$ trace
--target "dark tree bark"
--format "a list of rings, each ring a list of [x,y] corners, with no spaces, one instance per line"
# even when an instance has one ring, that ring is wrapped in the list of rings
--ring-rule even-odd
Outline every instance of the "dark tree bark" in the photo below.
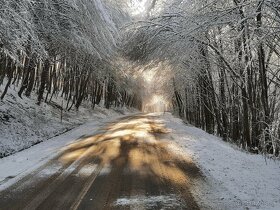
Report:
[[[48,78],[49,71],[50,67],[50,63],[49,59],[46,59],[44,63],[43,69],[41,75],[41,80],[40,87],[38,93],[38,99],[37,103],[39,106],[43,98],[43,96],[45,89]]]
[[[0,100],[3,100],[5,96],[12,81],[13,77],[14,67],[13,62],[11,58],[8,58],[8,64],[7,64],[5,72],[7,72],[8,80],[8,81],[0,98],[2,99]]]

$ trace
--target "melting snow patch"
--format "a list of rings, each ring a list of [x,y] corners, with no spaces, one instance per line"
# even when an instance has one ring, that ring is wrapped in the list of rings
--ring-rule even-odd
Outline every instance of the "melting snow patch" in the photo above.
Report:
[[[144,206],[145,208],[149,208],[158,206],[158,205],[166,207],[182,207],[183,205],[181,200],[174,194],[169,194],[171,195],[150,196],[149,197],[143,196],[135,196],[128,198],[129,197],[120,198],[115,201],[113,205],[116,206]]]
[[[110,166],[106,166],[104,167],[103,167],[99,174],[99,176],[104,176],[108,175],[111,171],[111,167]]]
[[[62,167],[61,165],[58,164],[54,165],[54,166],[43,169],[39,174],[40,177],[47,177],[51,176],[59,171]]]
[[[95,170],[97,166],[97,164],[89,164],[91,165],[87,165],[84,167],[79,171],[79,175],[86,177],[90,176]]]

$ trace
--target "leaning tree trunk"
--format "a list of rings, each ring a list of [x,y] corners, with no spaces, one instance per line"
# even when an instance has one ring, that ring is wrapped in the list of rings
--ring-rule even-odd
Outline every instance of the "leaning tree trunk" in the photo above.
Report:
[[[6,67],[6,71],[8,76],[8,81],[0,98],[2,99],[0,100],[3,100],[5,96],[12,81],[14,69],[13,62],[11,58],[8,58],[8,63]]]
[[[77,99],[75,106],[77,110],[78,110],[85,96],[86,90],[90,76],[90,73],[89,73],[86,79],[81,81],[80,86],[79,93],[79,97]]]
[[[40,105],[41,101],[42,101],[45,88],[48,78],[49,69],[50,67],[50,63],[49,59],[46,59],[45,61],[41,75],[41,80],[40,87],[38,93],[38,99],[37,104]]]
[[[30,96],[35,82],[36,64],[35,56],[34,55],[30,61],[29,67],[30,69],[30,75],[29,80],[25,93],[25,94],[28,98]]]
[[[271,153],[272,151],[272,145],[269,139],[269,125],[271,124],[268,99],[268,91],[267,74],[267,70],[265,64],[265,54],[264,50],[263,43],[261,40],[260,43],[258,47],[258,56],[259,66],[261,93],[261,98],[263,113],[263,119],[262,121],[264,122],[262,127],[264,134],[266,144],[268,142],[269,142],[267,148],[268,152]],[[262,7],[263,1],[260,1],[258,5],[257,12],[257,17],[256,17],[258,33],[258,34],[261,39],[262,33],[261,29],[262,25]]]

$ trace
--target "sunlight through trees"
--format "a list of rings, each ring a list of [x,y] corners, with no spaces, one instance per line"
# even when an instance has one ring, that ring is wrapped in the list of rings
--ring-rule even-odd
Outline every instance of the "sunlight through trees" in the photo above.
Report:
[[[279,0],[187,0],[135,0],[131,1],[95,0],[48,0],[28,1],[5,0],[1,2],[0,19],[0,70],[1,100],[5,97],[11,85],[21,86],[18,92],[19,98],[36,94],[38,106],[42,101],[51,102],[54,97],[63,97],[66,101],[66,105],[60,109],[78,109],[84,101],[90,102],[93,108],[98,103],[108,108],[115,106],[127,106],[149,111],[173,111],[188,122],[209,132],[219,135],[226,141],[233,142],[252,152],[279,156],[280,140],[280,89],[279,53],[280,5]]]

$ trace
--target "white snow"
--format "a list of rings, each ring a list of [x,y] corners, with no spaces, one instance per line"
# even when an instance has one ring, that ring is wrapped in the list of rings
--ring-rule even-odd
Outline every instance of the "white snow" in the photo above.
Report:
[[[67,103],[60,97],[53,97],[52,103],[42,103],[39,107],[36,103],[37,95],[32,95],[29,99],[23,94],[21,99],[17,94],[19,88],[13,85],[9,90],[3,101],[0,100],[0,158],[7,156],[32,146],[43,141],[45,141],[55,136],[57,136],[77,126],[89,121],[96,120],[110,116],[114,116],[122,114],[129,110],[122,109],[108,110],[97,105],[94,110],[91,109],[91,105],[83,104],[77,112],[74,107],[71,111],[63,111],[62,116],[62,122],[61,119],[61,110],[55,106],[59,106],[63,105],[64,110]]]
[[[3,101],[0,100],[0,184],[0,190],[9,186],[33,170],[39,167],[58,154],[61,148],[77,139],[82,135],[91,134],[101,126],[104,122],[112,120],[123,114],[134,112],[136,110],[124,108],[115,108],[110,110],[97,106],[92,110],[89,105],[83,104],[78,111],[74,110],[70,111],[64,111],[61,119],[61,110],[55,106],[62,105],[61,97],[53,97],[52,104],[42,102],[40,106],[36,105],[36,95],[32,95],[28,98],[22,94],[22,99],[17,96],[18,87],[12,86],[9,90]],[[60,165],[48,171],[41,171],[40,175],[52,174],[59,169]],[[63,102],[65,108],[66,101]],[[9,156],[3,158],[3,156]]]
[[[124,197],[117,199],[114,204],[116,206],[144,206],[144,207],[149,209],[153,207],[157,207],[158,202],[159,203],[166,208],[170,207],[169,208],[174,207],[178,208],[181,206],[181,202],[179,198],[174,194],[170,194],[170,195],[148,196],[140,196]]]
[[[112,169],[110,165],[105,165],[101,170],[99,174],[99,176],[105,176],[109,174],[110,174],[110,173]]]
[[[267,210],[274,209],[280,209],[280,161],[267,160],[262,156],[247,153],[230,144],[223,141],[221,139],[207,133],[200,129],[186,125],[179,119],[168,113],[161,116],[168,128],[172,128],[172,137],[176,143],[180,145],[184,151],[192,156],[194,160],[201,169],[206,178],[206,183],[196,183],[196,188],[194,195],[199,203],[207,210],[209,206],[213,209],[263,209]]]
[[[194,185],[193,195],[202,209],[232,209],[236,210],[241,209],[266,209],[264,210],[280,209],[280,162],[269,159],[265,160],[264,156],[250,154],[245,152],[230,144],[222,141],[222,140],[199,129],[185,124],[180,119],[173,117],[171,114],[167,113],[159,117],[171,130],[170,136],[173,141],[180,146],[179,148],[173,144],[169,145],[170,149],[180,155],[187,154],[191,155],[194,160],[200,168],[204,176],[203,180],[197,181]],[[82,135],[87,135],[91,134],[95,131],[105,122],[115,120],[117,116],[104,119],[95,119],[61,135],[10,156],[0,159],[0,189],[1,191],[57,155],[61,149]],[[172,204],[175,197],[168,198],[163,196],[147,197],[131,197],[129,198],[123,197],[117,200],[115,205],[120,206],[144,204],[150,206],[158,202],[168,201]],[[49,173],[51,174],[58,170],[61,166],[57,165],[53,170],[47,171],[42,171],[42,176]],[[111,168],[105,167],[101,172],[104,176]],[[86,168],[82,174],[87,175],[92,168]]]
[[[0,159],[0,190],[3,190],[34,170],[56,156],[63,148],[83,135],[89,135],[95,132],[100,126],[106,122],[111,121],[120,116],[115,116],[113,117],[106,117],[106,119],[95,119],[78,127],[59,136],[53,138],[47,141],[45,141],[30,148],[9,156],[4,158]],[[44,171],[43,174],[48,173],[54,173],[51,171]],[[56,166],[58,167],[53,169],[54,171],[58,170],[60,166]]]
[[[96,169],[98,165],[96,164],[89,164],[85,166],[81,168],[81,169],[78,174],[80,176],[85,177],[89,177]]]

